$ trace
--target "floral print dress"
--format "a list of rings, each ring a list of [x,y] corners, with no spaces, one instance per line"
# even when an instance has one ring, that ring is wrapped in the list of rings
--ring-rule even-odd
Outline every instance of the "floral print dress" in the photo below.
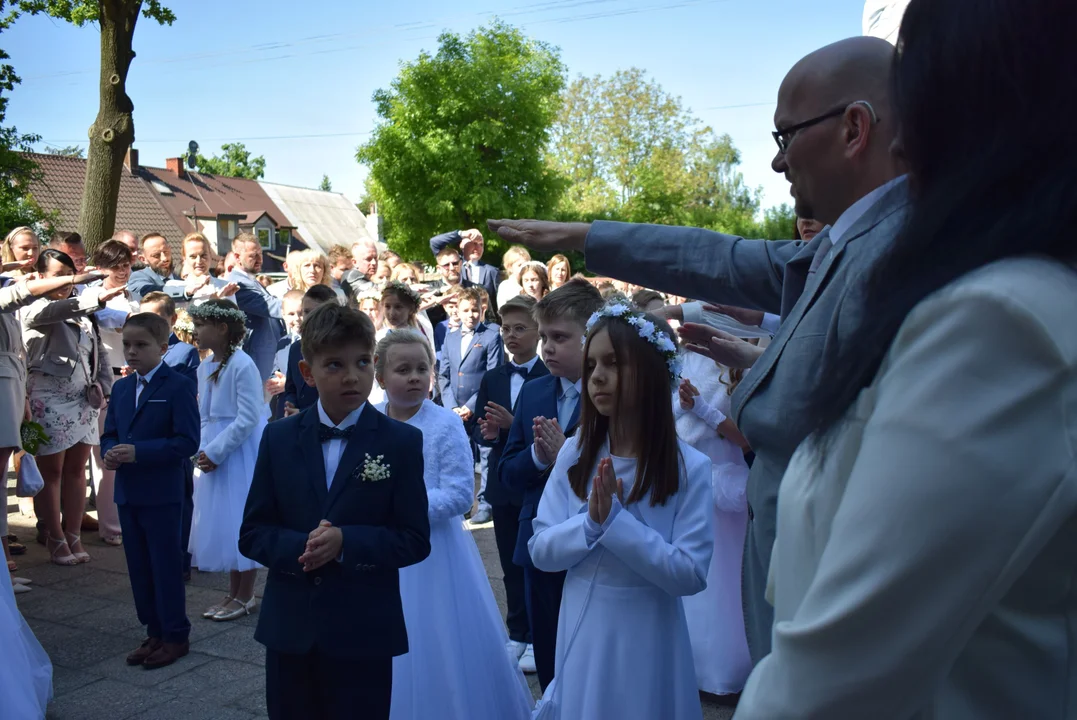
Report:
[[[41,444],[37,456],[45,456],[64,451],[81,442],[92,445],[99,444],[98,417],[99,411],[90,407],[86,399],[86,391],[93,349],[93,329],[88,319],[83,318],[77,321],[80,329],[79,340],[79,364],[69,377],[58,377],[34,371],[29,373],[27,390],[33,419],[42,425],[50,439],[48,445]]]

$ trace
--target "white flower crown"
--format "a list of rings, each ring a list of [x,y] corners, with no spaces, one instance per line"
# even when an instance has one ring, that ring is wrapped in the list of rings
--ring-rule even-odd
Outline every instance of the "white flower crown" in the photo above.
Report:
[[[226,306],[207,303],[201,303],[199,304],[190,306],[187,311],[189,317],[193,320],[208,320],[214,322],[227,322],[232,321],[246,323],[246,314],[236,306],[229,304]]]
[[[592,330],[601,318],[608,317],[619,319],[635,328],[639,336],[644,339],[662,355],[666,361],[672,387],[677,388],[683,367],[683,362],[678,354],[676,345],[668,334],[661,330],[641,312],[632,309],[629,305],[618,301],[607,305],[597,312],[593,313],[586,324],[586,331],[583,341],[584,345]]]
[[[189,333],[194,333],[194,326],[188,314],[178,318],[172,329],[182,332]]]
[[[398,280],[391,280],[386,284],[378,299],[383,299],[386,292],[392,291],[400,293],[411,300],[417,306],[421,304],[421,299],[419,293],[406,284]]]

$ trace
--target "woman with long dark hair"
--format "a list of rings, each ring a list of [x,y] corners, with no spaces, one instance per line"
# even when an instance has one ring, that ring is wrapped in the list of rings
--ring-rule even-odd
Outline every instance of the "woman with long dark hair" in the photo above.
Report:
[[[1077,96],[1068,80],[1077,64],[1077,3],[1048,0],[912,0],[902,24],[893,74],[894,104],[914,205],[904,230],[865,279],[857,331],[840,346],[828,343],[809,402],[797,410],[816,430],[798,449],[781,484],[769,592],[775,607],[772,653],[756,666],[742,698],[736,718],[947,718],[1073,718],[1077,686],[1072,657],[1077,653],[1077,468],[1077,334],[1072,315],[1077,303],[1077,247],[1072,236],[1077,220],[1077,146],[1048,128],[1077,116]]]

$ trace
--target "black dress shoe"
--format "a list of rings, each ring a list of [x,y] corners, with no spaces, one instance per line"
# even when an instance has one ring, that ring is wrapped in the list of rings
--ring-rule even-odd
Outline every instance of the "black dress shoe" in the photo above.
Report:
[[[188,654],[189,650],[189,642],[186,641],[181,643],[162,643],[157,650],[145,659],[141,665],[148,670],[161,668],[172,664],[177,660]]]

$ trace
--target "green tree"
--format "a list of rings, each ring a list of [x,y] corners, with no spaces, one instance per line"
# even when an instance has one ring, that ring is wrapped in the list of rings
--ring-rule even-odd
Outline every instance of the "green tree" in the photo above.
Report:
[[[323,174],[323,177],[320,184],[318,189],[325,192],[332,192],[332,184],[327,174]]]
[[[52,155],[85,159],[85,150],[80,146],[75,145],[73,146],[66,146],[62,148],[58,148],[49,146],[45,146],[45,153]]]
[[[429,257],[428,238],[445,230],[481,226],[488,217],[543,217],[552,214],[563,190],[564,180],[546,163],[545,154],[564,82],[564,70],[557,49],[528,38],[511,26],[497,21],[464,37],[449,32],[441,34],[437,54],[421,53],[416,60],[406,63],[389,88],[375,91],[374,98],[380,121],[370,141],[358,149],[357,160],[370,168],[368,190],[379,205],[390,246],[407,257]],[[487,237],[487,252],[496,258],[502,249],[499,238]]]
[[[90,253],[113,234],[123,160],[134,139],[133,104],[126,92],[126,81],[130,65],[135,56],[132,45],[136,23],[140,15],[163,24],[171,24],[175,19],[174,14],[157,0],[17,0],[8,4],[8,12],[3,21],[7,27],[20,16],[43,14],[69,22],[79,27],[96,23],[100,33],[99,111],[89,130],[89,151],[78,228]]]
[[[243,143],[227,143],[221,146],[222,155],[206,157],[200,154],[196,155],[196,167],[198,172],[217,176],[243,178],[254,180],[260,179],[264,176],[265,160],[263,156],[252,156]],[[184,153],[181,158],[186,161],[188,154]]]

